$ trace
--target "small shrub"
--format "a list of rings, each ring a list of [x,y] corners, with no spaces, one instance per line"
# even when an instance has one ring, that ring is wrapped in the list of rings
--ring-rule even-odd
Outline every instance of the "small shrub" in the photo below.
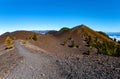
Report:
[[[112,40],[116,42],[117,41],[115,37],[114,39]]]
[[[12,44],[13,42],[12,38],[11,38],[8,36],[5,40],[6,49],[10,49],[14,47]]]
[[[5,49],[10,49],[14,48],[14,45],[9,45],[8,47],[7,45]]]
[[[10,49],[14,47],[14,45],[10,45],[6,47],[6,49]]]
[[[22,40],[22,44],[26,44],[26,40]]]
[[[37,35],[35,33],[32,38],[34,41],[37,41]]]
[[[90,55],[90,50],[88,50],[87,53],[87,55]]]
[[[74,40],[72,40],[72,44],[71,47],[76,48],[76,45]]]
[[[90,50],[88,50],[88,51],[83,53],[83,55],[90,55]]]
[[[30,39],[26,37],[26,40],[28,40]]]
[[[69,37],[68,40],[72,40],[72,37]]]
[[[79,46],[81,45],[76,45],[77,48],[81,47]]]
[[[30,40],[33,38],[31,37],[27,38]]]
[[[68,40],[64,41],[63,45],[65,46],[67,43],[67,41]]]
[[[11,40],[13,39],[8,36],[5,40],[5,45],[9,45],[12,44],[13,41]]]
[[[116,53],[117,51],[116,56],[120,56],[120,45],[118,45],[117,48]]]
[[[86,41],[89,47],[94,47],[95,43],[91,36],[88,36],[85,41]]]

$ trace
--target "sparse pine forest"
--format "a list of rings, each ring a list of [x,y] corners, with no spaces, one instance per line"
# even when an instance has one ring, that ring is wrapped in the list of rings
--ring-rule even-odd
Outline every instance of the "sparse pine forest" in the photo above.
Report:
[[[113,56],[120,56],[120,46],[117,42],[113,41],[105,41],[101,40],[103,41],[99,40],[98,40],[97,36],[95,39],[89,36],[90,37],[86,38],[86,41],[89,47],[93,47],[97,49],[98,50],[98,54],[103,54]]]
[[[99,37],[94,37],[86,34],[86,35],[83,36],[86,38],[84,38],[86,42],[88,47],[92,50],[93,48],[97,49],[97,54],[101,54],[113,56],[120,56],[120,42],[118,41],[117,43],[116,39],[113,39],[113,41],[110,37],[109,39],[109,36],[105,34],[106,33],[99,31],[101,32],[96,32],[102,35],[108,39],[110,40],[104,40],[100,38],[102,37],[97,36]],[[74,38],[70,37],[62,43],[63,46],[67,46],[73,48],[79,48],[80,46],[80,44],[77,44],[79,43],[75,41]],[[88,50],[87,54],[88,56],[91,52],[92,51]]]

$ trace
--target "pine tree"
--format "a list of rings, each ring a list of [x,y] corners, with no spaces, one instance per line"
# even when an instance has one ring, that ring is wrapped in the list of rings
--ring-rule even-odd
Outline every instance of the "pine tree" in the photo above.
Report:
[[[37,36],[34,34],[32,38],[34,41],[37,41]]]
[[[11,38],[8,36],[5,40],[5,45],[11,45],[12,43],[12,38]]]
[[[73,41],[72,39],[72,47],[75,48],[76,46],[74,39]]]
[[[13,41],[12,38],[11,38],[8,36],[5,40],[6,49],[9,49],[15,47],[12,45]]]

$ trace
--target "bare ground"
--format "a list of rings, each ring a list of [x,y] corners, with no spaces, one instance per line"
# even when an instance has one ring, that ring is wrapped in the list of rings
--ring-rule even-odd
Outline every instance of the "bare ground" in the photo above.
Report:
[[[50,56],[48,56],[44,54],[40,53],[40,49],[39,52],[39,54],[35,53],[32,51],[32,52],[29,50],[23,45],[18,41],[16,41],[15,44],[16,48],[19,54],[20,53],[22,55],[24,59],[23,60],[19,65],[20,66],[18,66],[6,77],[9,79],[56,79],[60,78],[59,74],[57,69],[58,69],[56,64],[55,63],[55,59]]]
[[[119,57],[115,57],[104,55],[97,54],[89,55],[80,55],[82,54],[75,56],[74,55],[62,57],[57,56],[57,58],[55,55],[51,56],[55,61],[55,65],[57,65],[56,68],[58,71],[57,71],[59,75],[59,77],[58,78],[56,77],[58,79],[119,79],[120,77],[120,59]],[[27,47],[35,51],[36,50],[37,53],[40,53],[38,52],[37,51],[40,51],[38,50],[44,51],[42,52],[49,54],[46,51],[40,48],[29,43],[30,44],[26,44],[26,48]],[[51,55],[50,53],[49,55]]]
[[[2,44],[0,47],[0,79],[5,79],[5,75],[6,77],[10,72],[10,70],[14,69],[18,64],[20,61],[21,59],[22,61],[22,56],[19,55],[14,49],[13,47],[13,49],[5,50],[5,48]]]
[[[61,57],[46,53],[48,52],[36,46],[29,43],[28,43],[24,45],[20,43],[21,42],[17,40],[16,42],[15,40],[15,50],[13,51],[17,52],[21,56],[23,56],[23,58],[18,65],[14,66],[14,70],[13,67],[10,73],[9,73],[5,79],[120,79],[120,57],[115,57],[104,55],[85,55],[73,56]],[[9,61],[10,65],[13,60],[12,60],[11,62]],[[8,63],[2,63],[7,65]],[[3,56],[0,58],[4,57],[6,56]]]

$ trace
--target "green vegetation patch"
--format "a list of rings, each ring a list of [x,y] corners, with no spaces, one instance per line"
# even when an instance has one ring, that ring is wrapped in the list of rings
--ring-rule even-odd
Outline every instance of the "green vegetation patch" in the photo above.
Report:
[[[11,37],[7,36],[5,40],[5,43],[6,49],[10,49],[14,47],[13,43],[13,39]]]
[[[65,31],[70,30],[70,28],[66,27],[64,27],[59,30],[61,31]]]
[[[97,39],[93,39],[93,38],[89,36],[90,37],[86,38],[86,43],[87,41],[88,46],[94,48],[92,47],[97,48],[99,54],[103,54],[113,56],[120,56],[120,45],[116,44],[116,42],[112,41],[114,42],[106,41],[100,41],[96,38]]]
[[[32,40],[37,41],[37,39],[38,39],[36,34],[34,34],[32,38]]]

